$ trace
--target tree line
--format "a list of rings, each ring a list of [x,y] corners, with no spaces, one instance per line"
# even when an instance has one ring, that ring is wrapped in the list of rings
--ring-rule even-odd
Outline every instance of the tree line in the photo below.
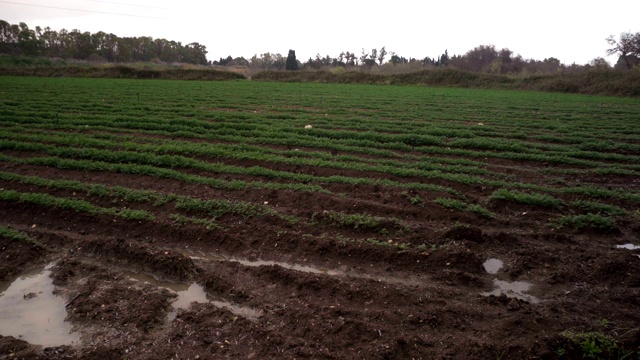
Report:
[[[553,74],[561,72],[577,72],[585,70],[605,68],[630,69],[640,66],[640,32],[635,34],[631,33],[623,33],[618,40],[611,36],[605,40],[611,47],[606,50],[607,55],[618,55],[618,61],[612,66],[603,57],[596,57],[587,64],[582,65],[574,64],[569,65],[563,64],[558,58],[550,57],[542,60],[526,59],[507,48],[498,49],[493,45],[481,45],[474,48],[461,55],[450,56],[447,51],[435,58],[427,57],[420,59],[404,57],[392,51],[387,51],[385,47],[368,51],[362,49],[359,55],[354,52],[344,51],[334,57],[327,55],[323,56],[319,54],[305,61],[300,61],[296,59],[294,50],[289,50],[289,54],[285,57],[279,53],[265,53],[248,58],[228,56],[212,63],[216,65],[227,66],[245,66],[253,69],[264,70],[329,70],[339,68],[349,69],[356,68],[366,72],[378,68],[392,69],[399,68],[397,72],[418,71],[431,68],[448,67],[470,72],[493,74]],[[395,71],[385,71],[391,73]]]
[[[24,23],[14,25],[0,19],[0,54],[7,54],[118,63],[155,61],[169,63],[177,62],[204,65],[233,66],[243,66],[256,70],[303,70],[358,69],[362,71],[406,72],[441,67],[449,67],[471,72],[495,74],[548,74],[577,71],[593,68],[611,68],[610,64],[599,56],[586,65],[564,65],[559,59],[552,57],[543,60],[527,59],[507,48],[498,49],[493,45],[480,45],[461,55],[450,56],[447,50],[435,58],[427,57],[420,59],[402,56],[383,47],[367,51],[363,49],[358,53],[344,50],[336,56],[318,54],[305,61],[297,60],[294,50],[290,50],[287,56],[277,53],[256,54],[249,58],[228,56],[215,61],[207,61],[205,46],[195,42],[184,45],[179,42],[148,37],[122,37],[101,31],[93,34],[75,29],[55,31],[48,27],[31,29]],[[622,33],[617,40],[613,35],[605,40],[610,47],[605,51],[609,55],[618,55],[618,62],[612,67],[620,69],[631,69],[640,65],[640,33]]]
[[[31,30],[26,23],[12,24],[0,19],[0,53],[14,55],[37,56],[66,59],[72,59],[102,62],[117,62],[158,61],[170,63],[179,62],[204,65],[209,63],[206,57],[207,51],[205,46],[195,42],[184,45],[180,42],[163,39],[154,39],[150,37],[120,37],[114,34],[100,31],[96,33],[84,32],[76,29],[69,31],[65,29],[58,31],[37,26]]]

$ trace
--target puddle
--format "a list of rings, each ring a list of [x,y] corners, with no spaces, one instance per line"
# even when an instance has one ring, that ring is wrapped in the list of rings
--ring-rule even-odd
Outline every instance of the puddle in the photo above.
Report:
[[[348,277],[371,280],[392,284],[415,285],[421,285],[420,279],[406,278],[398,278],[386,276],[378,276],[359,273],[351,271],[332,269],[279,261],[261,260],[250,260],[238,258],[228,257],[216,254],[206,254],[200,251],[195,251],[191,249],[186,249],[186,253],[182,254],[194,260],[229,262],[234,262],[250,267],[269,266],[273,265],[296,271],[314,274],[321,274],[331,276],[341,276]]]
[[[65,345],[71,345],[80,341],[79,333],[71,332],[72,325],[64,320],[67,315],[64,299],[53,294],[54,286],[50,276],[53,263],[43,268],[36,269],[21,275],[14,280],[0,286],[0,335],[11,336],[27,341],[32,344],[41,345],[47,347]]]
[[[245,266],[253,267],[266,266],[276,265],[284,268],[307,273],[318,274],[323,274],[331,276],[335,276],[346,275],[346,273],[342,271],[336,270],[332,270],[291,263],[272,261],[257,260],[253,261],[246,260],[240,259],[233,258],[226,260],[232,262],[237,262]]]
[[[503,261],[502,261],[498,259],[492,258],[487,260],[483,263],[483,264],[485,271],[490,274],[495,274],[502,268],[504,264]]]
[[[315,274],[323,274],[331,276],[343,276],[347,274],[339,270],[334,270],[310,266],[284,262],[261,260],[251,260],[236,258],[227,258],[223,256],[212,254],[214,255],[208,255],[201,252],[198,252],[200,256],[189,255],[190,259],[198,260],[221,261],[236,262],[249,267],[269,266],[274,265],[293,270],[303,272]],[[188,252],[193,253],[193,250]]]
[[[625,244],[621,245],[617,245],[616,248],[623,249],[632,250],[636,250],[640,249],[640,247],[639,245],[629,244]]]
[[[533,285],[531,283],[520,281],[510,282],[494,279],[493,284],[494,282],[495,289],[491,292],[480,293],[484,296],[492,296],[490,295],[499,296],[504,293],[507,297],[514,298],[526,301],[530,303],[538,303],[539,299],[534,296],[524,293],[530,290]]]
[[[162,287],[171,291],[178,295],[177,299],[172,303],[173,309],[168,315],[168,320],[172,321],[176,318],[178,310],[183,309],[188,309],[192,302],[201,303],[210,303],[219,308],[224,308],[235,314],[256,322],[262,316],[261,312],[250,308],[236,305],[222,299],[216,298],[206,293],[203,287],[195,282],[189,285],[182,283],[159,280],[150,275],[127,271],[123,273],[132,280],[147,283],[155,286]]]

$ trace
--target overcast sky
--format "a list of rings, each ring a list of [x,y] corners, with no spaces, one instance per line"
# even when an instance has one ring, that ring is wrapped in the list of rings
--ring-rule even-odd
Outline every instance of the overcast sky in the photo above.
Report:
[[[292,1],[288,0],[201,1],[189,0],[172,1],[164,0],[0,0],[0,18],[13,24],[24,22],[31,28],[48,26],[56,30],[62,29],[113,33],[119,36],[148,36],[180,41],[184,44],[199,42],[207,47],[209,60],[216,60],[227,55],[247,57],[267,52],[287,54],[289,49],[295,49],[298,60],[303,61],[318,54],[336,57],[342,50],[360,54],[363,47],[368,51],[386,46],[386,50],[408,58],[437,57],[447,49],[450,55],[462,54],[479,45],[495,45],[498,49],[506,47],[526,58],[542,59],[554,56],[566,64],[584,64],[596,57],[605,57],[606,37],[630,31],[640,32],[640,0],[622,0],[613,2],[561,0],[516,1],[512,0],[406,1],[399,0],[379,2],[359,0]]]

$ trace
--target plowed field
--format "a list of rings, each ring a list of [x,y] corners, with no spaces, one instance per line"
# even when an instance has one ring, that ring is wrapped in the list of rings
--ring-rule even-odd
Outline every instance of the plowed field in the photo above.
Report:
[[[640,336],[640,100],[540,93],[412,87],[242,82],[206,82],[0,77],[0,286],[0,359],[526,359],[639,358]],[[31,320],[31,314],[61,312],[59,323],[49,314],[43,324]],[[31,304],[42,304],[21,314]]]

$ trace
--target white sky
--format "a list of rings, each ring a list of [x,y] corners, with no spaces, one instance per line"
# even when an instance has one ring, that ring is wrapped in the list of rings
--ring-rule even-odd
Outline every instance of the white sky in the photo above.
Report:
[[[198,42],[207,46],[209,60],[215,60],[228,55],[249,57],[266,52],[287,54],[289,49],[295,49],[298,60],[304,61],[318,54],[336,57],[342,50],[360,54],[363,47],[368,51],[386,46],[388,52],[393,51],[401,56],[421,59],[427,56],[435,58],[448,49],[449,55],[462,54],[479,45],[495,45],[498,49],[506,47],[526,58],[542,59],[554,56],[566,64],[584,64],[596,57],[605,57],[606,37],[629,31],[640,32],[640,0],[622,0],[611,3],[597,1],[543,0],[524,2],[515,0],[401,1],[327,0],[316,2],[284,0],[267,1],[263,0],[226,1],[164,0],[0,0],[0,18],[13,24],[24,22],[32,29],[36,26],[93,32],[102,31],[120,36],[148,36],[187,43]],[[54,9],[49,7],[115,13],[120,15]],[[45,7],[18,5],[18,3],[36,5]]]

